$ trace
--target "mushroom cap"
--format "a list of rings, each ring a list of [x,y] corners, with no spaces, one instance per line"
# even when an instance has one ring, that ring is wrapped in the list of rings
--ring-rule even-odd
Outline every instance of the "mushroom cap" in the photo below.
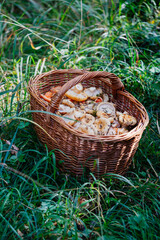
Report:
[[[53,95],[54,94],[50,91],[49,91],[45,93],[45,96],[49,98],[51,98]]]
[[[110,125],[110,121],[108,119],[104,118],[101,117],[101,118],[95,120],[94,125],[97,131],[97,134],[100,135],[106,135],[109,129]]]
[[[80,121],[75,121],[74,126],[75,129],[78,129],[80,127],[81,123]]]
[[[75,110],[74,112],[74,116],[76,120],[80,120],[85,117],[86,113],[85,115],[85,111],[83,111]]]
[[[120,126],[120,125],[119,121],[115,120],[112,122],[112,127],[115,128],[119,128]]]
[[[117,134],[119,135],[120,134],[128,133],[128,130],[125,128],[118,128]]]
[[[40,94],[40,98],[43,98],[45,101],[50,102],[51,102],[51,98],[48,97],[43,94]]]
[[[106,134],[110,136],[111,135],[117,135],[117,128],[110,127],[108,133]]]
[[[83,124],[79,124],[81,125],[76,129],[79,131],[83,133],[85,133],[89,135],[95,135],[96,134],[94,130],[94,127],[88,125],[81,123]]]
[[[97,97],[95,100],[96,103],[100,103],[104,101],[103,100],[101,97]]]
[[[102,93],[102,89],[100,88],[98,88],[98,89],[94,87],[89,87],[91,88],[86,88],[84,91],[84,92],[87,96],[93,100],[95,100],[97,97],[98,96]]]
[[[58,112],[62,114],[63,116],[63,114],[72,113],[74,112],[75,108],[70,108],[70,107],[63,104],[60,104],[58,110]]]
[[[72,126],[74,125],[75,121],[74,114],[72,113],[68,114],[70,113],[63,115],[64,116],[63,120],[68,124]]]
[[[108,119],[110,122],[111,123],[115,122],[114,121],[114,116],[110,116],[106,113],[102,111],[97,111],[96,113],[97,117],[101,118],[102,117]]]
[[[84,92],[87,96],[87,97],[91,97],[93,93],[91,93],[93,92],[89,90],[91,89],[85,89]]]
[[[124,114],[122,112],[118,111],[116,111],[116,116],[118,117],[122,114]]]
[[[93,100],[95,100],[101,93],[102,95],[102,90],[103,89],[99,88],[95,90],[93,94],[90,98]]]
[[[55,86],[57,87],[53,87],[49,90],[53,93],[57,93],[62,87],[63,86]]]
[[[74,92],[79,94],[80,93],[83,91],[83,87],[81,83],[80,83],[76,85],[71,88],[71,90],[75,91]]]
[[[75,104],[74,103],[69,100],[71,99],[63,99],[62,102],[62,104],[66,105],[72,108],[76,107],[75,106]]]
[[[116,112],[115,108],[113,104],[114,103],[105,102],[100,103],[97,107],[97,111],[101,111],[105,113],[109,116],[115,116]]]
[[[83,118],[82,117],[81,122],[87,125],[92,125],[95,121],[95,117],[93,115],[89,114],[85,114]]]
[[[80,103],[80,109],[84,110],[86,113],[92,114],[94,112],[95,108],[95,103],[91,102],[87,103],[88,101],[84,103]]]
[[[126,133],[128,133],[128,130],[124,128],[110,127],[109,131],[108,131],[107,135],[118,135]]]
[[[98,117],[101,118],[99,117],[109,118],[109,115],[106,115],[108,114],[104,112],[100,110],[96,112],[97,117]]]
[[[66,96],[71,99],[76,101],[81,102],[87,100],[87,98],[88,98],[86,94],[82,92],[80,93],[79,94],[70,89],[71,90],[69,90],[65,93],[65,97]]]
[[[135,126],[137,122],[136,118],[130,115],[126,114],[121,114],[119,117],[119,121],[122,126],[124,127],[131,126]]]

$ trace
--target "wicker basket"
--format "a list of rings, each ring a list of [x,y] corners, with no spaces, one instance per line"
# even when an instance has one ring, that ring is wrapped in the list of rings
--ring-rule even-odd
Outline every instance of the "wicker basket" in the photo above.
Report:
[[[46,111],[54,113],[62,99],[66,91],[81,81],[84,87],[89,87],[93,86],[102,88],[103,92],[109,94],[109,100],[115,103],[118,111],[127,111],[137,119],[138,123],[136,127],[127,133],[119,135],[109,136],[88,135],[77,131],[73,127],[66,124],[62,117],[52,114],[52,115],[40,112],[33,112],[33,120],[42,127],[35,126],[37,134],[42,143],[47,145],[48,149],[51,150],[55,149],[57,164],[60,160],[63,171],[72,173],[78,176],[80,176],[89,171],[93,173],[97,176],[110,172],[123,175],[128,168],[135,153],[142,134],[148,123],[149,119],[146,111],[142,104],[138,101],[129,93],[125,90],[123,84],[118,77],[111,73],[103,72],[92,72],[70,69],[72,70],[57,70],[36,76],[35,78],[30,80],[29,85],[29,90],[31,97],[30,101],[32,110]],[[40,98],[40,94],[48,91],[53,86],[57,86],[59,85],[63,86],[61,89],[51,100],[51,104],[47,104],[44,100]]]

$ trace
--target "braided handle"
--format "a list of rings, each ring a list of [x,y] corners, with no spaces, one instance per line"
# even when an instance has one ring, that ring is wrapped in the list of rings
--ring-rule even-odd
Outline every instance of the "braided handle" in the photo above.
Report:
[[[82,82],[86,80],[89,80],[93,78],[96,78],[106,83],[106,82],[108,83],[107,78],[108,79],[110,80],[112,87],[112,92],[115,99],[117,90],[125,89],[124,88],[124,86],[120,79],[114,74],[103,71],[95,71],[93,72],[87,72],[82,75],[76,77],[72,79],[63,85],[59,92],[54,95],[51,100],[51,102],[48,107],[48,110],[54,113],[56,109],[57,110],[62,99],[65,93],[71,88],[77,84]],[[105,79],[106,77],[107,79]],[[99,79],[100,78],[102,79]]]

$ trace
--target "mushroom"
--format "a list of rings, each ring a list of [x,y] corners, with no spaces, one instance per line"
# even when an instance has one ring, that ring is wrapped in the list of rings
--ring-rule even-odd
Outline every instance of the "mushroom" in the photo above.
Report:
[[[62,104],[66,105],[72,108],[76,107],[75,106],[75,104],[74,103],[69,100],[71,99],[63,99],[62,102]]]
[[[74,114],[74,110],[72,107],[72,109],[69,113],[65,114],[63,120],[68,124],[72,126],[74,125],[76,118],[75,120]]]
[[[107,135],[118,135],[126,133],[128,133],[128,130],[124,128],[122,128],[110,127],[109,131],[108,131]]]
[[[64,114],[73,112],[75,109],[76,108],[70,108],[70,107],[63,104],[60,104],[58,110],[59,113],[63,115]]]
[[[51,98],[53,95],[54,94],[50,91],[49,91],[44,94],[40,94],[40,97],[44,99],[45,101],[50,102],[51,102]]]
[[[92,125],[95,121],[95,117],[93,115],[89,114],[85,114],[83,118],[82,117],[81,122],[87,125]]]
[[[85,111],[81,111],[75,110],[74,112],[74,116],[76,120],[80,120],[85,117],[86,113],[85,115]]]
[[[100,103],[104,101],[103,100],[101,97],[97,97],[95,100],[96,103]]]
[[[80,103],[80,109],[85,110],[83,111],[87,111],[85,112],[91,114],[96,110],[96,103],[92,101],[88,100],[84,103]]]
[[[108,94],[103,94],[103,100],[104,102],[108,102],[109,101],[109,97]]]
[[[128,130],[124,128],[118,128],[117,132],[118,136],[120,134],[128,133]]]
[[[80,127],[81,123],[80,121],[75,121],[74,126],[74,127],[76,130]]]
[[[107,114],[107,113],[100,110],[96,112],[97,117],[100,117],[98,118],[103,117],[108,119],[109,117],[110,119],[110,115]],[[114,117],[111,118],[114,120]]]
[[[108,133],[106,134],[110,136],[111,135],[117,135],[117,128],[110,127]]]
[[[115,128],[119,128],[120,126],[120,125],[119,121],[115,120],[112,122],[112,127]]]
[[[43,94],[40,94],[40,97],[44,99],[45,101],[50,102],[51,102],[51,98],[47,97]]]
[[[80,83],[76,85],[71,88],[71,90],[75,91],[74,92],[79,94],[80,93],[83,91],[83,87],[81,83]]]
[[[95,120],[94,124],[98,135],[106,135],[109,129],[110,123],[111,122],[107,120],[109,119],[103,118],[102,117],[100,118]]]
[[[98,89],[94,87],[89,87],[91,88],[86,88],[84,91],[84,92],[87,96],[88,97],[93,100],[95,100],[97,97],[98,96],[101,94],[102,94],[102,90],[103,89],[99,88]]]
[[[122,112],[118,111],[116,111],[116,116],[118,117],[122,114],[124,114]]]
[[[76,101],[81,102],[87,100],[87,98],[88,98],[86,94],[82,92],[80,93],[79,94],[74,91],[70,89],[71,90],[69,90],[65,93],[65,97],[66,96],[71,99]]]
[[[89,135],[95,135],[96,133],[94,127],[95,126],[91,126],[81,123],[83,124],[79,124],[81,125],[76,129],[79,131],[83,133],[85,133]]]
[[[101,111],[105,113],[109,116],[115,116],[115,113],[116,111],[114,106],[113,103],[105,102],[100,103],[97,107],[97,111]]]
[[[136,118],[130,115],[126,114],[121,114],[119,117],[119,121],[122,126],[125,127],[131,126],[135,126],[137,122]]]
[[[55,86],[57,87],[53,87],[49,90],[54,94],[56,93],[63,87],[61,86]]]
[[[75,119],[73,119],[73,115],[67,114],[63,116],[66,117],[62,119],[69,125],[73,126],[75,122]]]

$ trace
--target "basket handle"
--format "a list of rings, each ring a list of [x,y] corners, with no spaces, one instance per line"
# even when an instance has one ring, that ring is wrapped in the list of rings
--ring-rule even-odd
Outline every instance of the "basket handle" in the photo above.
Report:
[[[124,88],[124,86],[120,79],[115,75],[115,74],[103,71],[95,71],[93,72],[87,72],[81,75],[76,77],[65,83],[59,91],[59,92],[54,95],[51,100],[51,102],[48,106],[48,111],[52,112],[53,113],[57,110],[62,99],[65,93],[71,88],[77,84],[90,79],[95,78],[102,78],[98,80],[108,83],[108,81],[107,79],[109,79],[111,83],[112,89],[112,93],[114,97],[115,98],[116,98],[117,92],[117,90],[123,90]],[[106,79],[104,78],[108,78]]]

